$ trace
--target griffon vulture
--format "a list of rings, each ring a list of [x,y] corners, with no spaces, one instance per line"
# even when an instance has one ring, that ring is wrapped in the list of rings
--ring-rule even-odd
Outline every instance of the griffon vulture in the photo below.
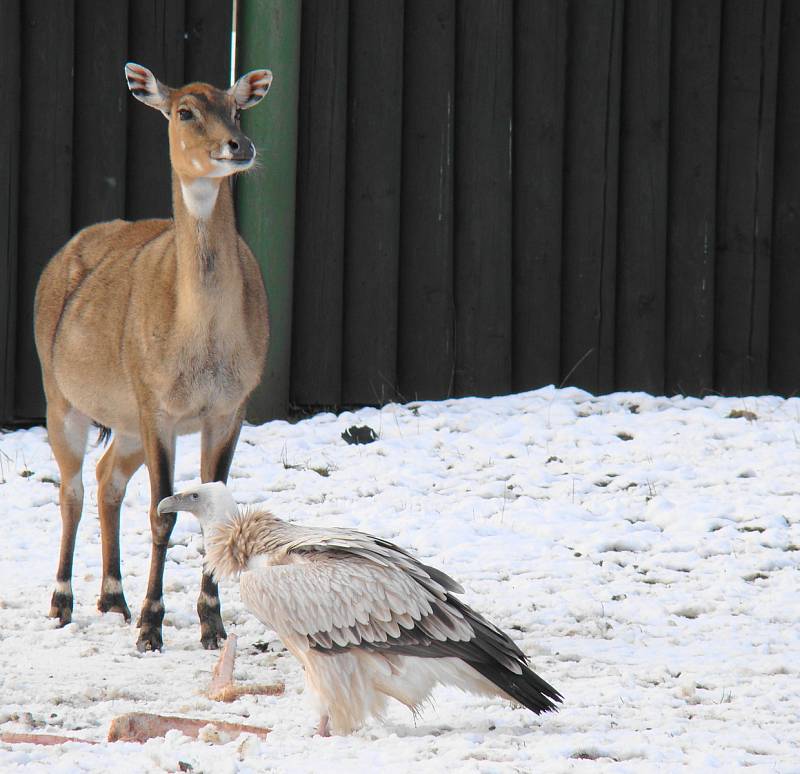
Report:
[[[383,539],[350,529],[305,527],[280,520],[265,510],[239,509],[224,483],[201,484],[160,501],[158,512],[189,511],[199,519],[204,536],[207,568],[217,578],[239,575],[242,600],[249,610],[280,637],[285,646],[304,665],[306,682],[317,701],[320,717],[318,733],[350,733],[372,715],[380,717],[389,696],[416,712],[437,684],[452,685],[473,693],[501,697],[517,702],[536,713],[555,710],[562,696],[528,667],[528,659],[507,635],[454,596],[464,589],[445,573],[419,562],[403,549]]]

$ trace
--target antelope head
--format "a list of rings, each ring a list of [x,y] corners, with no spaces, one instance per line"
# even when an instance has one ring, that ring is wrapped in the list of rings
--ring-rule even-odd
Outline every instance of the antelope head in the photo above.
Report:
[[[177,89],[171,88],[158,81],[149,69],[134,63],[128,63],[124,68],[130,92],[141,102],[162,112],[169,122],[168,131],[171,163],[175,171],[184,183],[200,178],[222,178],[244,171],[252,166],[256,155],[254,144],[241,130],[239,124],[240,111],[257,105],[269,91],[273,74],[268,70],[254,70],[244,75],[231,87],[224,91],[204,83],[192,83]]]

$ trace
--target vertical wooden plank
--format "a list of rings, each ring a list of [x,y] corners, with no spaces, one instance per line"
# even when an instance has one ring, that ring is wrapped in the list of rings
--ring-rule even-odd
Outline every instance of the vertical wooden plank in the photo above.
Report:
[[[20,38],[20,5],[18,0],[0,3],[0,105],[4,106],[5,115],[0,123],[0,425],[13,419],[14,403],[17,275],[18,177],[21,61]]]
[[[398,375],[400,393],[405,398],[440,399],[452,394],[455,362],[454,341],[453,248],[453,112],[455,65],[455,0],[406,0],[405,18],[403,109],[402,187],[399,294]]]
[[[540,2],[520,2],[515,5],[514,70],[513,236],[513,387],[520,391],[560,381],[562,221],[563,164],[567,19],[567,4],[561,0],[544,0]]]
[[[773,238],[770,291],[769,390],[786,395],[797,395],[800,391],[800,306],[798,299],[800,281],[800,149],[800,3],[784,3],[782,10],[776,132]]]
[[[128,93],[122,67],[127,57],[128,3],[124,0],[110,3],[99,0],[77,0],[75,14],[75,89],[72,204],[72,227],[74,232],[89,224],[125,217],[125,170]]]
[[[244,176],[236,186],[240,231],[260,262],[270,305],[270,346],[263,378],[249,402],[248,417],[257,422],[287,415],[289,399],[295,220],[300,27],[301,21],[299,4],[290,0],[239,0],[238,66],[241,73],[265,67],[273,71],[274,79],[269,93],[261,105],[242,113],[242,127],[259,150],[264,172]]]
[[[163,115],[158,111],[136,102],[129,96],[129,106],[127,146],[126,208],[129,219],[171,216],[171,176],[167,137],[167,124]],[[172,87],[184,85],[184,0],[137,0],[129,5],[129,60],[149,68],[159,80]],[[122,65],[119,77],[124,80]]]
[[[398,273],[401,161],[403,7],[402,0],[350,0],[347,172],[344,297],[342,398],[344,403],[378,403],[394,397],[396,390]]]
[[[511,0],[468,0],[457,5],[455,152],[455,240],[456,354],[455,392],[459,395],[489,395],[505,393],[511,390],[511,284],[512,264],[511,187],[511,132],[513,77],[513,5]]]
[[[42,269],[50,258],[68,239],[71,228],[74,4],[70,2],[53,4],[45,0],[27,0],[22,6],[22,104],[20,133],[28,147],[37,149],[35,153],[23,153],[19,160],[19,203],[18,320],[16,362],[15,415],[23,420],[44,418],[45,406],[38,360],[33,335],[33,304],[36,285]]]
[[[291,401],[299,405],[340,405],[341,396],[346,144],[347,132],[347,84],[349,0],[311,0],[303,3],[301,24],[296,234],[291,386]]]
[[[220,2],[220,0],[185,0],[184,81],[189,82],[199,81],[209,83],[221,89],[230,85],[232,2]]]
[[[615,388],[626,390],[644,390],[657,395],[664,391],[667,218],[667,195],[671,4],[670,0],[636,0],[625,6],[621,120],[616,332]]]
[[[722,0],[698,3],[693,0],[674,0],[672,31],[672,68],[670,107],[669,214],[667,285],[666,392],[701,395],[713,389],[714,341],[714,292],[717,142],[717,101],[719,77]]]
[[[596,392],[605,392],[614,388],[615,285],[617,235],[619,130],[623,0],[586,0],[570,5],[566,108],[564,188],[561,381]]]
[[[719,138],[715,328],[715,387],[724,394],[757,394],[767,390],[769,305],[769,277],[771,253],[774,141],[779,40],[780,0],[761,0],[754,3],[724,3],[719,106]]]

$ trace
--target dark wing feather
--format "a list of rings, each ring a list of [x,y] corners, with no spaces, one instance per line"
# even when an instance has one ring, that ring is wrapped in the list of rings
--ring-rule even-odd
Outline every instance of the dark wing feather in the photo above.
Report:
[[[473,629],[474,636],[469,640],[436,639],[429,634],[432,618],[445,623],[447,615],[441,603],[433,601],[431,613],[420,620],[409,630],[401,629],[400,636],[372,642],[363,641],[356,645],[324,647],[318,640],[309,644],[316,652],[333,654],[355,647],[370,650],[426,658],[459,658],[521,704],[537,714],[557,709],[555,702],[562,702],[563,698],[557,690],[529,668],[527,658],[509,637],[468,606],[448,594],[446,603],[458,609]]]

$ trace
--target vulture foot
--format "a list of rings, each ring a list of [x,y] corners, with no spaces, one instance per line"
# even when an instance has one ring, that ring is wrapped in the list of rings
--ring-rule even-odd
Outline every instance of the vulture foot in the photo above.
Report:
[[[323,715],[320,719],[315,735],[322,737],[330,737],[329,719],[329,715]]]

